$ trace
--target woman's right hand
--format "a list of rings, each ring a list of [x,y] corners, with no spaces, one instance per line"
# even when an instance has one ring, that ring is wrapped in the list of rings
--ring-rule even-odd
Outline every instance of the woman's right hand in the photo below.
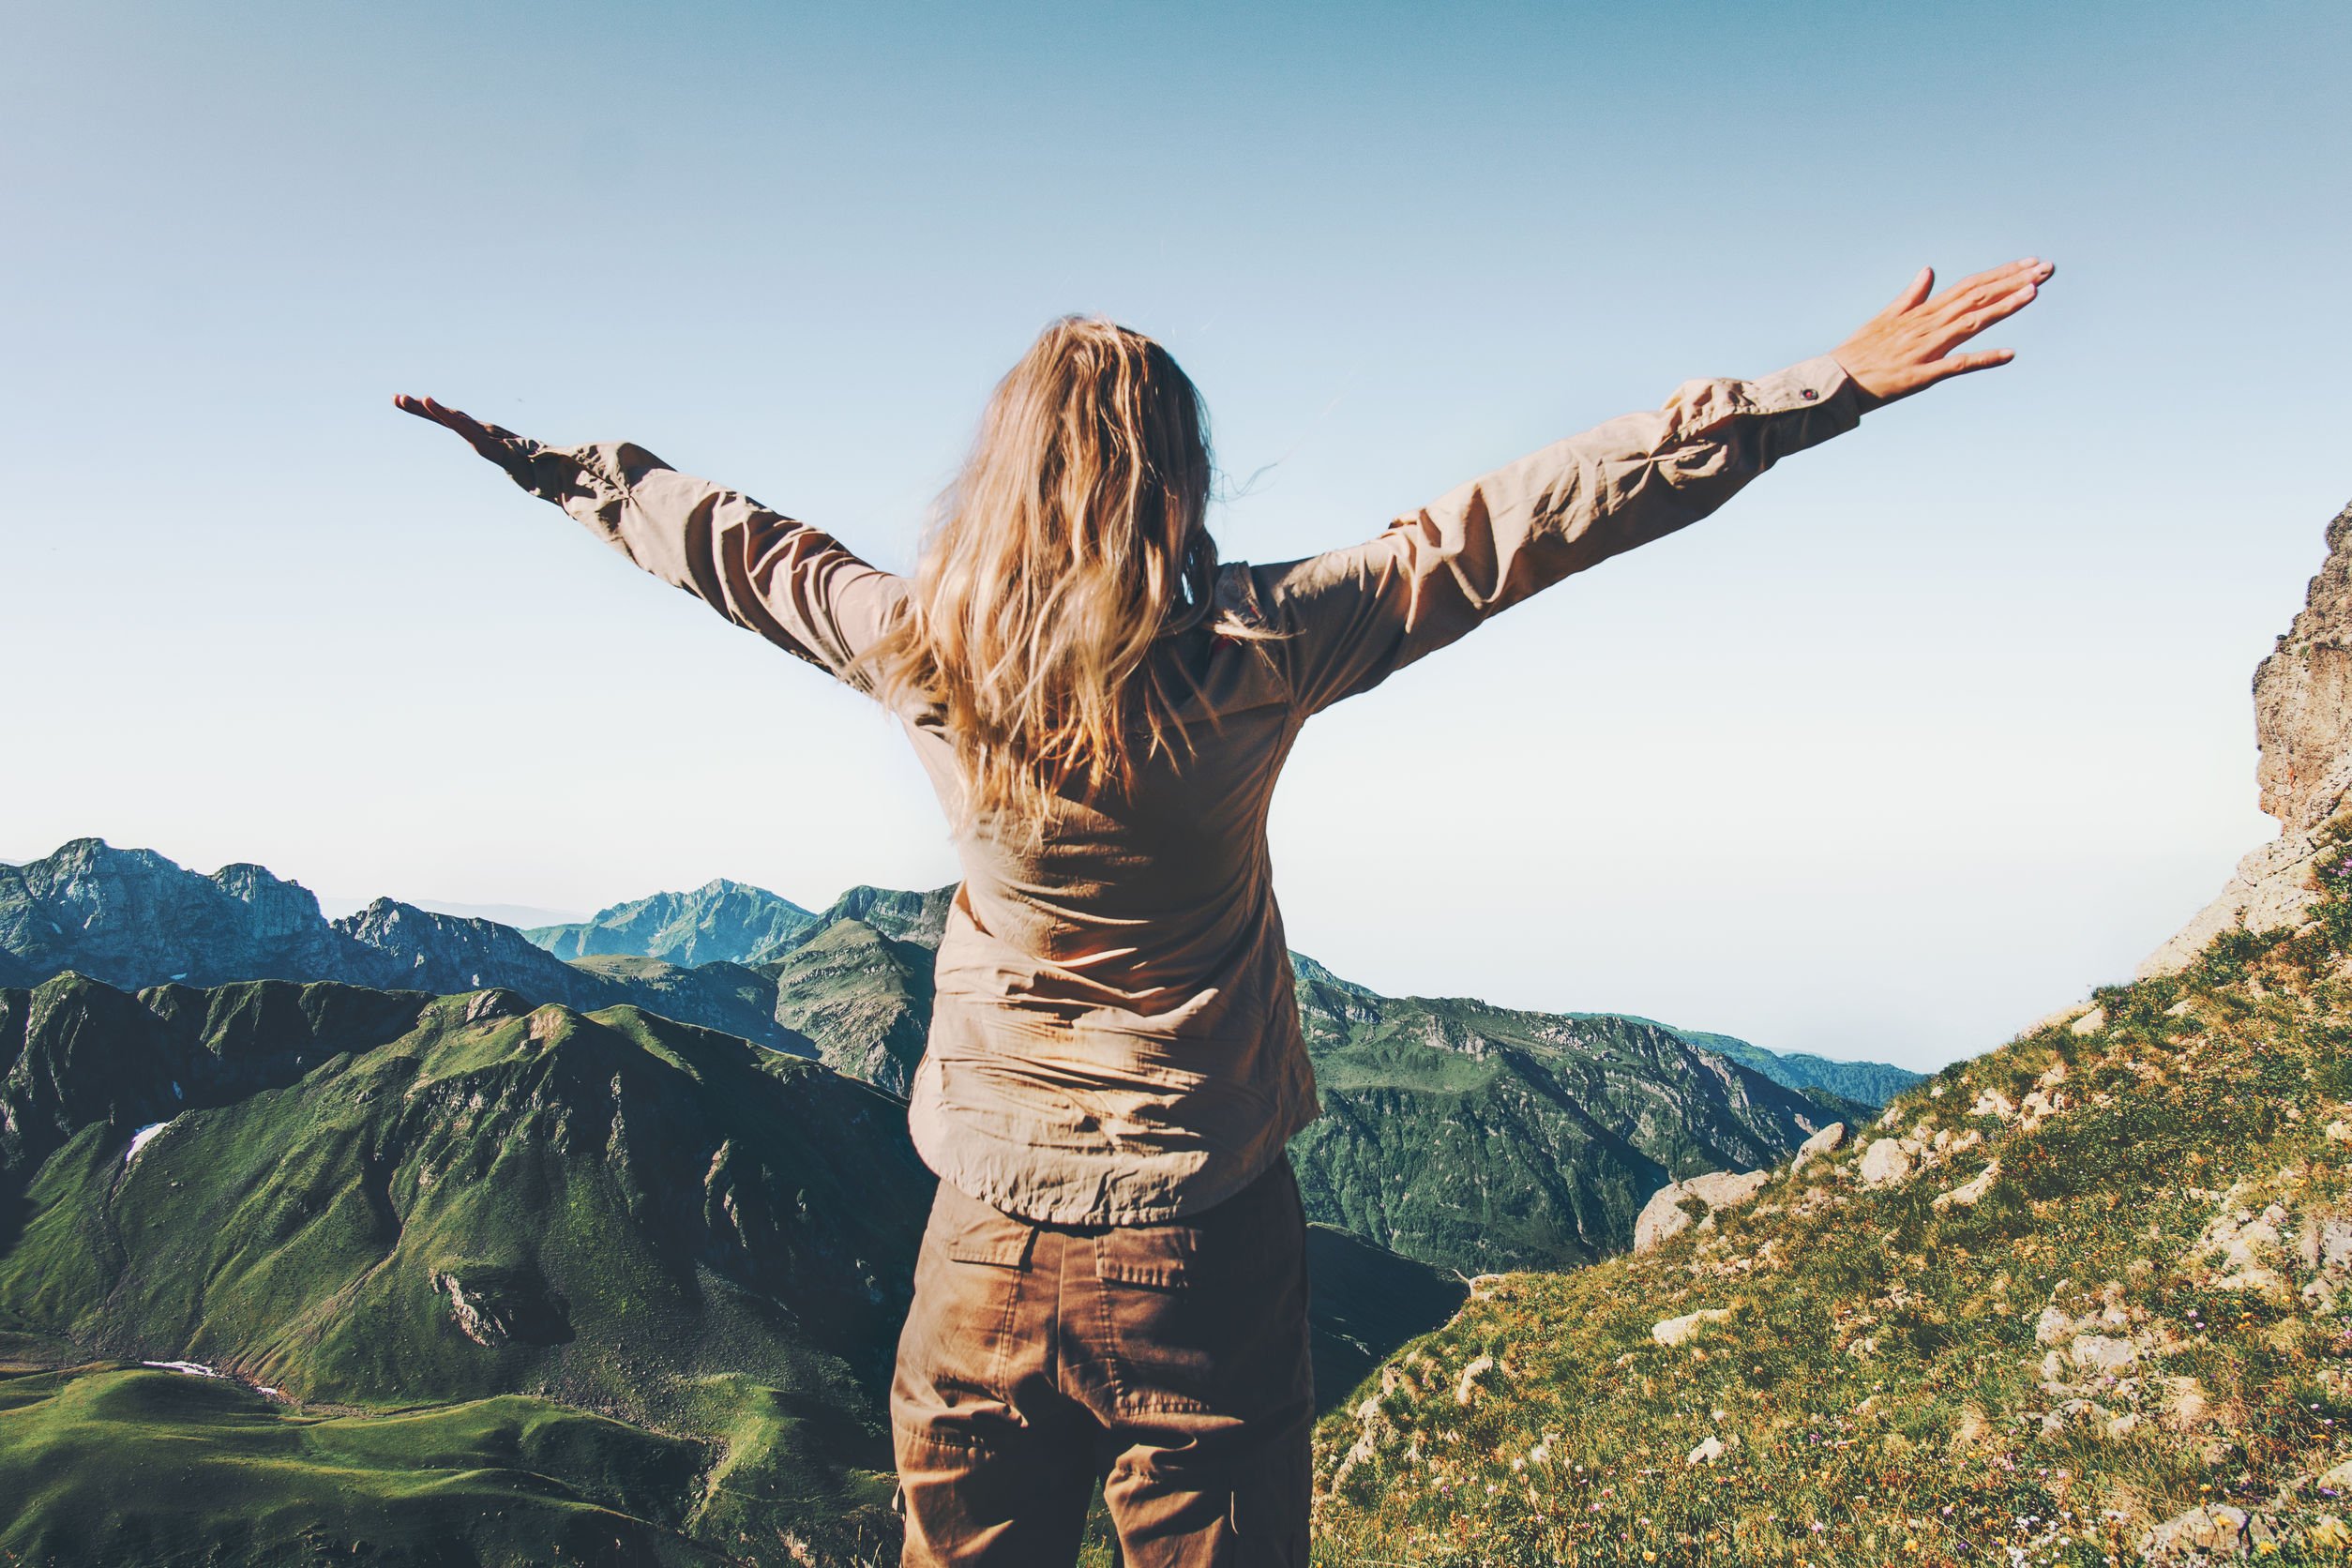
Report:
[[[2054,272],[2054,264],[2030,257],[1968,278],[1931,300],[1934,268],[1923,268],[1900,295],[1832,354],[1864,395],[1866,407],[1894,400],[1951,377],[2008,363],[2014,355],[2011,349],[1998,349],[1953,354],[1951,350],[2025,308]]]
[[[482,457],[508,469],[524,449],[522,438],[496,425],[487,425],[460,411],[441,404],[431,399],[395,394],[393,402],[403,412],[445,427],[466,440]]]

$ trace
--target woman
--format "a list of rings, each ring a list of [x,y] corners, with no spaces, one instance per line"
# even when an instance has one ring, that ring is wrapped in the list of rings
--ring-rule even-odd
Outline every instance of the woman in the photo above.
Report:
[[[935,1014],[909,1108],[915,1146],[941,1178],[890,1400],[910,1563],[1033,1564],[1070,1560],[1098,1477],[1129,1563],[1304,1563],[1311,1420],[1303,1218],[1284,1144],[1317,1113],[1264,838],[1271,791],[1302,723],[1556,580],[1704,517],[1779,459],[1852,428],[1865,410],[2011,355],[1953,350],[2028,302],[2052,267],[2028,257],[1930,297],[1930,270],[1837,349],[1761,379],[1687,381],[1657,411],[1624,415],[1469,483],[1357,546],[1279,565],[1221,565],[1204,522],[1213,472],[1198,393],[1159,344],[1098,319],[1053,323],[998,387],[910,580],[875,570],[827,535],[620,443],[548,448],[422,399],[398,405],[453,429],[535,494],[557,503],[643,567],[882,701],[902,722],[951,819],[964,873],[938,954]]]

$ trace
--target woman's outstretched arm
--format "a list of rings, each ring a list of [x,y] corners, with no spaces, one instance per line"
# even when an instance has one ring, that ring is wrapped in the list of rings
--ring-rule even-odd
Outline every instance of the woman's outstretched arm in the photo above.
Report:
[[[903,580],[869,565],[821,531],[782,516],[733,490],[679,473],[632,443],[601,443],[570,447],[547,446],[427,399],[400,396],[396,407],[453,430],[530,492],[559,505],[643,569],[701,597],[730,619],[839,677],[887,624],[905,596]]]
[[[1309,713],[1365,689],[1554,581],[1703,519],[1780,459],[1854,428],[1863,413],[1953,376],[2007,363],[2010,350],[1953,353],[1963,342],[2026,306],[2055,269],[2030,258],[1969,278],[1932,300],[1933,271],[1925,269],[1883,310],[1834,350],[1759,379],[1711,378],[1682,383],[1659,409],[1623,415],[1489,473],[1395,522],[1371,541],[1300,561],[1251,568],[1262,616],[1282,636],[1266,646],[1284,666],[1296,701]]]

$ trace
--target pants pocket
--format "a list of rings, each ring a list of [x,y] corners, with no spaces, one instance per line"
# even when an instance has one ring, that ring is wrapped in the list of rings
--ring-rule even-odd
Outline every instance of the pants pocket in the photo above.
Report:
[[[891,1402],[894,1424],[934,1441],[965,1447],[986,1442],[993,1430],[1015,1420],[1007,1389],[1009,1358],[1036,1228],[941,1183],[917,1259],[914,1296],[900,1336]]]
[[[1109,1228],[1095,1236],[1095,1272],[1102,1295],[1102,1335],[1118,1403],[1126,1411],[1175,1411],[1245,1418],[1282,1399],[1287,1385],[1300,1378],[1304,1348],[1304,1231],[1289,1166],[1281,1164],[1249,1187],[1195,1218],[1146,1226]]]

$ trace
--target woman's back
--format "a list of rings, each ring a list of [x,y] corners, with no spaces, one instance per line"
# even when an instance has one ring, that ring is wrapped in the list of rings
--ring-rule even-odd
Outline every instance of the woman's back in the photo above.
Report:
[[[1042,833],[983,815],[957,838],[963,877],[938,955],[936,1001],[927,1051],[912,1090],[911,1124],[926,1161],[962,1189],[1011,1212],[1064,1223],[1153,1221],[1214,1202],[1250,1180],[1315,1113],[1314,1084],[1299,1037],[1287,948],[1271,881],[1265,827],[1273,789],[1302,716],[1289,700],[1277,657],[1265,641],[1216,634],[1204,625],[1164,641],[1151,655],[1171,701],[1172,744],[1139,761],[1132,787],[1088,799],[1074,786],[1053,794]],[[961,789],[951,739],[928,714],[905,721],[917,751],[951,815]],[[1246,568],[1227,566],[1219,584],[1245,614]]]
[[[1127,709],[1126,779],[1105,786],[1067,764],[1057,780],[973,804],[985,768],[1063,710],[987,702],[988,682],[927,670],[928,643],[906,651],[927,616],[946,624],[934,644],[993,628],[993,665],[1018,664],[1023,641],[1052,611],[1055,581],[1012,583],[1038,603],[994,603],[999,563],[967,558],[1002,543],[976,514],[964,548],[936,539],[912,580],[875,569],[827,535],[621,443],[553,449],[493,430],[475,438],[528,490],[557,503],[636,562],[788,651],[879,697],[903,723],[952,822],[965,875],[938,956],[937,998],[927,1051],[912,1085],[910,1122],[926,1162],[961,1190],[1010,1214],[1056,1223],[1147,1223],[1209,1208],[1264,1171],[1317,1111],[1264,837],[1272,789],[1301,725],[1556,580],[1704,517],[1775,461],[1856,425],[1862,394],[1827,354],[1762,378],[1686,381],[1658,409],[1623,415],[1478,477],[1353,546],[1279,565],[1217,564],[1196,515],[1177,539],[1186,597],[1143,640],[1133,689],[1157,695]],[[1399,825],[1425,842],[1443,810]],[[1040,534],[1031,553],[1040,573],[1058,541]],[[875,665],[897,649],[898,680]]]

